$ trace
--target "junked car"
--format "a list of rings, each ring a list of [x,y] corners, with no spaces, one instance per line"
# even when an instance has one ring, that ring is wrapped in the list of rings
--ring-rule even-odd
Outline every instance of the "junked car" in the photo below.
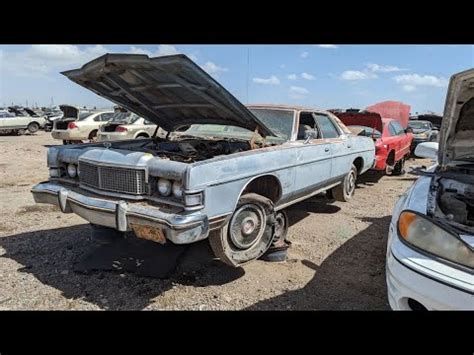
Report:
[[[47,156],[50,179],[31,188],[35,201],[59,206],[63,213],[75,213],[90,222],[94,229],[103,227],[118,238],[125,232],[133,231],[137,237],[164,243],[188,244],[208,238],[215,255],[227,264],[237,266],[258,258],[288,229],[285,207],[324,191],[329,191],[338,200],[349,201],[354,193],[357,176],[370,168],[374,161],[374,143],[370,138],[353,135],[337,117],[326,111],[290,106],[264,105],[245,106],[202,69],[185,55],[176,55],[153,58],[136,54],[107,54],[85,64],[82,68],[63,72],[69,79],[81,85],[159,126],[168,133],[165,137],[50,147]]]
[[[439,143],[429,142],[419,144],[415,151],[416,155],[427,158],[437,159],[437,164],[427,169],[419,169],[420,177],[397,202],[391,220],[387,247],[386,274],[389,302],[393,310],[474,310],[474,122],[474,69],[453,75],[450,81],[439,139]]]
[[[411,147],[411,150],[413,153],[417,145],[423,142],[427,142],[436,141],[438,132],[433,126],[431,122],[427,121],[419,120],[409,120],[408,127],[412,128],[413,135],[413,139]]]
[[[101,126],[110,120],[114,112],[111,110],[94,111],[86,110],[82,110],[74,106],[64,105],[60,105],[60,108],[63,112],[63,118],[54,121],[52,133],[51,134],[54,139],[62,140],[64,144],[81,143],[84,141],[94,142],[97,138],[97,134]]]
[[[383,172],[388,175],[402,175],[405,171],[405,161],[410,157],[410,148],[413,137],[411,128],[404,129],[398,120],[389,118],[382,118],[380,114],[375,112],[352,110],[354,109],[343,112],[337,112],[335,113],[345,125],[363,135],[370,137],[374,140],[376,151],[374,170]]]
[[[157,129],[157,125],[131,112],[115,112],[109,122],[101,126],[97,134],[97,141],[124,140],[128,139],[149,138],[154,134]],[[159,132],[162,136],[164,132]]]
[[[13,107],[9,107],[8,110],[10,112],[3,112],[0,116],[0,130],[5,131],[9,131],[18,134],[24,134],[27,132],[31,133],[35,133],[46,124],[46,119],[38,115],[34,116],[29,115],[28,113],[20,109]]]

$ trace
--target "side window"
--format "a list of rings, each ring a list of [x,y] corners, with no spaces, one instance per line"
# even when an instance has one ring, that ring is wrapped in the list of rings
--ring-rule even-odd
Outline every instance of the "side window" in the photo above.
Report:
[[[339,133],[337,129],[334,124],[328,116],[320,114],[316,114],[317,119],[321,130],[323,138],[335,138],[339,137]]]
[[[306,131],[311,130],[317,130],[317,126],[315,120],[310,112],[302,112],[300,113],[298,130],[297,136],[297,140],[305,140],[306,138]],[[319,132],[318,134],[318,138],[321,138]]]
[[[394,134],[397,135],[401,135],[405,134],[405,131],[401,125],[398,121],[395,121],[391,122],[396,133]]]
[[[113,114],[114,113],[105,113],[101,115],[101,121],[108,121],[112,118]]]
[[[98,115],[96,116],[95,116],[93,120],[96,122],[100,122],[102,119],[102,115]]]
[[[396,136],[397,134],[396,128],[393,126],[393,122],[390,122],[388,126],[389,132],[390,132],[390,136]]]

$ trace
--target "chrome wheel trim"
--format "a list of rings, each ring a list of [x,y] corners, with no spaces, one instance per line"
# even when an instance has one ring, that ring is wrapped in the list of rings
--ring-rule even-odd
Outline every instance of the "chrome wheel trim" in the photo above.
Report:
[[[263,208],[257,205],[251,204],[245,204],[235,211],[229,223],[228,233],[230,240],[234,245],[236,247],[243,250],[249,249],[259,242],[265,230],[266,215]]]

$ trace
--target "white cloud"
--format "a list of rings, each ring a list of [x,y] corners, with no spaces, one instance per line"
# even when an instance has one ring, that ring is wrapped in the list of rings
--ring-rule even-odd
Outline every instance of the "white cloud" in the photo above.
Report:
[[[171,55],[180,53],[173,45],[169,45],[165,44],[164,45],[160,45],[159,44],[158,49],[156,54],[159,56]]]
[[[364,80],[376,78],[377,77],[375,74],[354,70],[348,70],[344,72],[340,75],[340,79],[350,81]]]
[[[302,99],[306,97],[309,92],[308,91],[306,88],[295,86],[291,86],[289,92],[289,97],[292,99]]]
[[[301,75],[302,78],[306,80],[315,80],[315,77],[312,75],[308,73],[304,72]]]
[[[255,77],[252,79],[254,83],[268,85],[278,85],[280,84],[280,80],[274,75],[273,75],[268,78],[263,78]]]
[[[287,74],[287,79],[290,80],[297,80],[297,75],[295,74],[289,74],[288,76]]]
[[[412,92],[416,90],[416,87],[412,85],[404,85],[403,84],[402,89],[407,92]]]
[[[368,63],[366,66],[367,68],[373,72],[379,72],[383,73],[394,72],[404,71],[407,69],[403,69],[396,66],[388,65],[381,65],[373,63]]]
[[[213,75],[217,77],[220,73],[228,71],[228,69],[226,68],[221,67],[214,63],[210,61],[208,61],[203,65],[200,67],[208,73],[208,74]]]
[[[303,52],[302,52],[300,56],[302,57],[300,58],[307,58],[309,56],[309,52],[305,51]]]
[[[339,47],[337,45],[329,44],[321,44],[316,46],[319,46],[317,47],[329,49],[335,49]]]
[[[438,87],[443,88],[448,86],[448,79],[442,77],[438,77],[431,75],[407,74],[402,75],[398,75],[393,78],[397,83],[405,85],[409,85],[414,87],[421,86],[427,86]]]

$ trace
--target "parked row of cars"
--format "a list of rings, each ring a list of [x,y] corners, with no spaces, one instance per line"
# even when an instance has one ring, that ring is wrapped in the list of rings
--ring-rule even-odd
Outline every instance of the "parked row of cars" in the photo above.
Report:
[[[358,176],[373,168],[392,174],[401,174],[412,144],[413,132],[403,128],[397,120],[386,119],[368,112],[332,112],[305,107],[278,105],[244,105],[184,54],[152,58],[145,55],[107,54],[86,64],[81,68],[63,73],[66,77],[128,110],[130,121],[102,124],[96,136],[110,136],[121,126],[128,127],[138,115],[157,126],[151,136],[138,139],[55,146],[48,149],[49,179],[34,186],[32,192],[36,202],[56,205],[65,213],[75,213],[90,222],[95,236],[118,238],[131,231],[138,237],[162,243],[186,244],[208,239],[216,257],[231,266],[239,266],[261,257],[270,250],[285,248],[289,222],[284,208],[322,192],[339,201],[350,201],[354,193]],[[467,297],[472,297],[472,280],[474,233],[472,216],[474,189],[470,176],[474,170],[471,138],[474,71],[453,77],[447,103],[447,117],[440,134],[440,166],[420,171],[424,176],[397,202],[390,230],[387,258],[387,278],[391,305],[393,309],[442,308],[470,307]],[[437,303],[427,296],[431,283],[450,296]],[[421,156],[433,156],[434,143],[420,143],[416,150]],[[84,135],[59,139],[74,140],[90,136]],[[158,135],[158,127],[167,134]],[[71,122],[80,125],[79,118]]]

